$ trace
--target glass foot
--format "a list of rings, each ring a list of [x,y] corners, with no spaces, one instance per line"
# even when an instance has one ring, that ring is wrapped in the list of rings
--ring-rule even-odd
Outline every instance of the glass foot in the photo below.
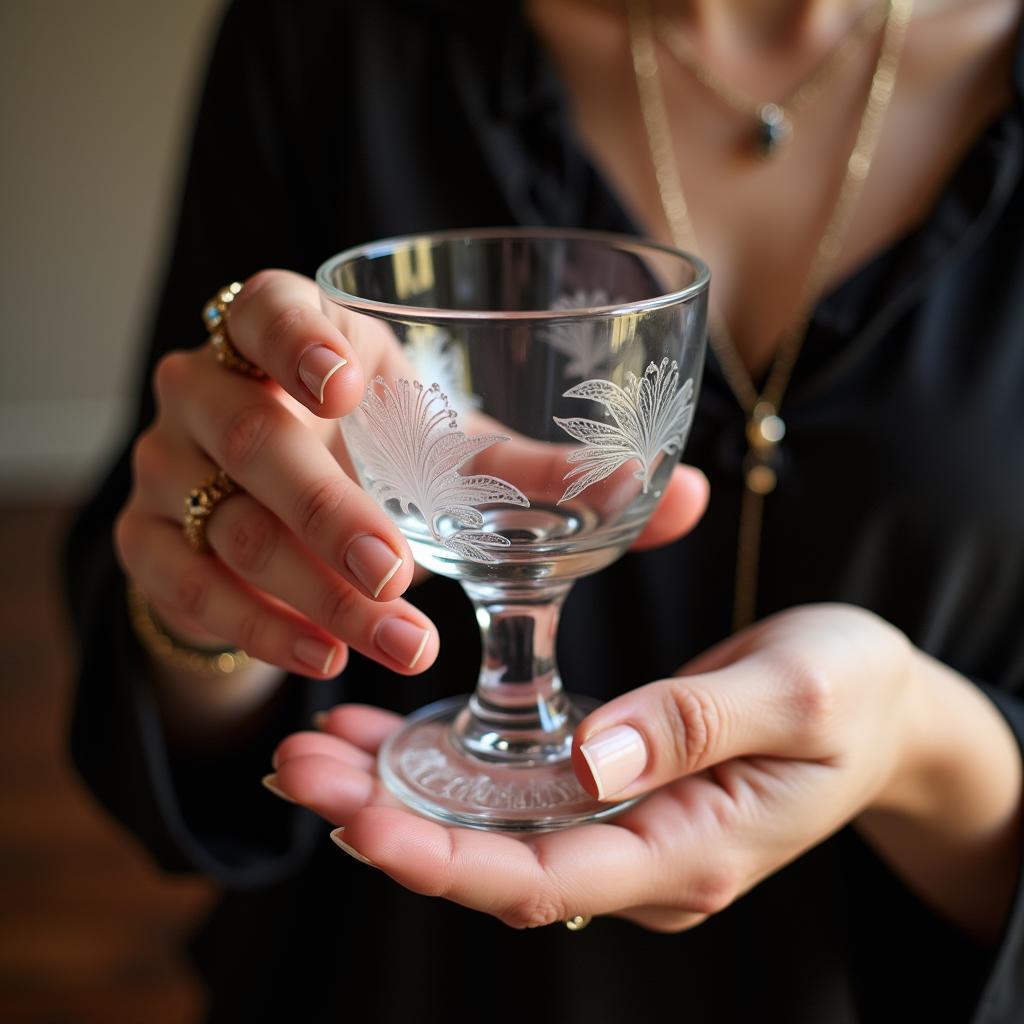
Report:
[[[637,798],[613,804],[595,801],[579,784],[568,759],[554,763],[523,765],[485,761],[466,753],[451,741],[452,722],[468,703],[466,695],[443,700],[421,709],[407,718],[403,727],[386,741],[379,752],[379,769],[382,780],[401,801],[420,814],[450,824],[493,831],[520,832],[547,831],[610,818],[636,803]],[[572,696],[572,704],[583,716],[598,706],[598,702],[586,697]]]

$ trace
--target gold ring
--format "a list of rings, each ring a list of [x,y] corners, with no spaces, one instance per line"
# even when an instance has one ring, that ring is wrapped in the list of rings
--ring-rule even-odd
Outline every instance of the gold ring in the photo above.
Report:
[[[592,915],[576,915],[563,923],[570,932],[578,932],[583,930],[592,922]]]
[[[224,499],[241,490],[227,475],[223,470],[219,471],[191,491],[185,500],[186,510],[183,522],[185,535],[192,548],[199,552],[209,551],[209,547],[205,533],[207,521],[218,504]]]
[[[228,308],[242,289],[243,285],[236,281],[219,290],[203,307],[202,319],[209,333],[209,342],[213,350],[217,362],[226,368],[254,379],[264,379],[267,375],[263,370],[243,357],[232,344],[227,334],[227,321]]]

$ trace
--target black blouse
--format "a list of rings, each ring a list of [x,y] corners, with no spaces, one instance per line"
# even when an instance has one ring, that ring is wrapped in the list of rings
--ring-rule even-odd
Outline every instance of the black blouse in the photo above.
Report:
[[[271,797],[258,784],[276,741],[337,700],[363,700],[405,711],[473,685],[480,651],[470,608],[452,582],[435,579],[409,595],[437,621],[444,644],[437,664],[422,677],[399,679],[356,655],[337,683],[291,680],[272,726],[258,743],[212,757],[169,750],[148,688],[145,662],[129,632],[110,526],[129,489],[128,457],[122,456],[68,538],[69,590],[83,651],[71,742],[77,765],[101,801],[171,871],[205,871],[224,885],[224,899],[193,945],[196,959],[211,988],[212,1020],[558,1021],[784,1022],[794,1024],[912,1021],[1008,1024],[1024,1021],[1024,896],[1019,892],[999,947],[978,948],[914,897],[851,828],[843,829],[692,932],[663,936],[608,918],[575,935],[559,927],[516,933],[488,917],[407,892],[333,848],[324,823]],[[765,515],[758,613],[824,599],[870,608],[904,630],[916,645],[978,682],[1024,741],[1024,47],[1019,45],[1012,106],[985,128],[923,224],[847,279],[818,305],[787,398],[785,460]],[[370,238],[438,228],[505,224],[579,226],[635,233],[628,216],[573,134],[565,90],[516,3],[500,0],[235,0],[217,38],[198,116],[173,251],[143,368],[146,380],[159,353],[200,343],[199,308],[216,286],[271,265],[312,272],[323,257]],[[742,415],[710,358],[686,458],[706,471],[713,487],[709,512],[692,535],[664,549],[630,556],[574,587],[560,638],[560,663],[569,689],[605,698],[666,674],[728,633],[744,441]],[[150,387],[140,385],[139,428],[153,417]]]

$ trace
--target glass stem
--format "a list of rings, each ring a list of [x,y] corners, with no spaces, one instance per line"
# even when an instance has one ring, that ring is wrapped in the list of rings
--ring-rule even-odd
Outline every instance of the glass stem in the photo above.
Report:
[[[528,765],[564,760],[570,756],[573,731],[578,722],[562,686],[555,659],[556,639],[561,608],[572,583],[521,591],[513,591],[463,582],[464,588],[473,603],[482,636],[482,665],[477,687],[467,706],[453,724],[453,740],[465,750],[485,760]]]

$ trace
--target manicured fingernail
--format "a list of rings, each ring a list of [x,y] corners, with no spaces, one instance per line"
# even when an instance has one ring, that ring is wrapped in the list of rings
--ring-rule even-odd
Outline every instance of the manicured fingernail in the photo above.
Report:
[[[429,631],[415,625],[407,620],[399,618],[390,618],[383,621],[377,629],[376,638],[377,645],[383,652],[409,668],[413,668],[421,656],[429,638]]]
[[[325,729],[329,716],[327,711],[318,711],[313,714],[312,721],[315,728],[321,731]]]
[[[346,853],[361,862],[372,867],[377,867],[372,861],[344,842],[343,837],[345,829],[341,826],[330,833],[330,837],[335,844]]]
[[[307,349],[300,358],[298,365],[298,375],[309,392],[322,404],[327,383],[337,370],[346,365],[348,361],[326,346],[318,346]]]
[[[290,803],[297,803],[293,799],[283,792],[277,785],[277,776],[275,772],[267,775],[261,780],[264,787],[276,796]]]
[[[580,750],[590,768],[597,786],[599,799],[604,799],[621,791],[640,776],[647,764],[647,749],[642,735],[629,725],[619,725],[600,732],[581,745]]]
[[[310,637],[300,637],[294,642],[293,653],[296,659],[301,663],[319,674],[326,674],[329,670],[336,652],[336,648],[318,639]]]
[[[376,598],[401,566],[403,561],[386,542],[373,535],[363,535],[350,542],[345,555],[345,562],[348,568],[370,594]]]

